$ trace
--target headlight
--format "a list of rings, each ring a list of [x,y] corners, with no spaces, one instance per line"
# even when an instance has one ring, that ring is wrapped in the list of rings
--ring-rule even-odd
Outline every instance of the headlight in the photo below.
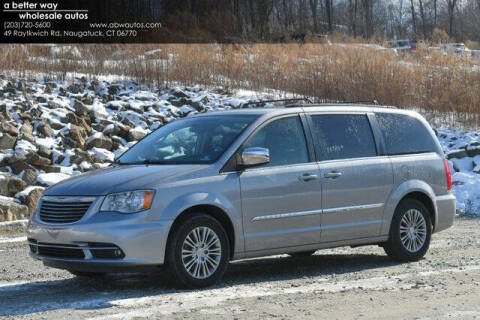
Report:
[[[136,191],[117,193],[108,195],[104,200],[101,207],[100,211],[105,211],[125,213],[133,213],[148,209],[150,208],[153,200],[154,191],[150,190],[143,190],[141,191]]]

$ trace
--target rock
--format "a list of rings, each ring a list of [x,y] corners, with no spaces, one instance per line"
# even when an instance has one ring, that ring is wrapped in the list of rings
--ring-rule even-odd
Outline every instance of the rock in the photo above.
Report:
[[[19,132],[19,130],[13,125],[6,122],[2,122],[1,124],[0,122],[0,132],[7,133],[13,136],[18,136]]]
[[[51,128],[55,129],[56,130],[60,130],[64,128],[65,126],[66,125],[59,122],[54,121],[50,121],[50,124]]]
[[[75,153],[76,154],[71,157],[71,162],[74,164],[79,165],[83,162],[93,163],[97,162],[99,163],[103,163],[103,161],[94,155],[90,154],[89,152],[78,149],[75,149]]]
[[[85,96],[82,100],[84,104],[88,105],[92,105],[94,101],[94,97],[90,95],[86,95],[88,96]]]
[[[108,87],[108,93],[112,95],[115,95],[119,93],[121,88],[120,87],[120,86],[116,84],[113,84]]]
[[[128,134],[128,139],[126,139],[130,142],[131,141],[136,141],[142,139],[146,134],[147,136],[147,132],[139,128],[134,128],[130,130]]]
[[[44,84],[47,86],[45,87],[49,87],[53,89],[56,88],[57,88],[57,83],[55,82],[48,82]]]
[[[38,166],[46,166],[50,165],[51,161],[49,158],[46,158],[41,156],[37,153],[32,153],[27,156],[27,160],[31,165]]]
[[[38,126],[37,128],[37,132],[43,137],[52,137],[54,136],[54,132],[50,125],[49,124],[45,122],[41,122]]]
[[[75,125],[71,125],[69,131],[67,135],[67,137],[73,140],[78,147],[83,148],[85,143],[85,138],[87,137],[87,133],[85,129],[81,127]]]
[[[24,121],[31,121],[33,119],[31,114],[23,112],[21,113],[19,113],[19,117]]]
[[[90,149],[94,147],[108,149],[106,150],[111,150],[112,146],[112,140],[101,133],[98,132],[93,135],[89,137],[86,143],[87,148]]]
[[[47,99],[43,96],[37,96],[36,99],[37,102],[42,103],[47,103]]]
[[[185,98],[189,97],[185,92],[180,89],[177,88],[173,90],[172,95],[178,98]]]
[[[51,158],[52,154],[52,151],[46,147],[41,145],[40,145],[37,147],[38,149],[37,153],[42,157],[49,158]]]
[[[32,135],[33,133],[33,127],[30,122],[30,121],[25,120],[20,129],[20,133],[24,134],[26,133]]]
[[[62,136],[62,141],[63,145],[67,148],[77,148],[77,142],[69,137]]]
[[[480,143],[478,142],[471,142],[466,148],[466,152],[469,157],[474,157],[478,155],[480,155]]]
[[[451,159],[455,158],[460,159],[466,157],[467,157],[467,153],[465,149],[457,149],[455,150],[451,150],[447,155],[447,159]]]
[[[74,101],[74,105],[75,113],[77,116],[87,116],[89,112],[89,110],[84,104],[84,103],[79,100],[75,99]]]
[[[65,106],[61,104],[54,100],[49,100],[48,102],[48,106],[53,109],[60,108],[64,108]]]
[[[22,180],[28,185],[32,184],[37,179],[38,175],[37,171],[33,169],[28,168],[23,171]]]
[[[21,191],[26,188],[26,184],[23,180],[9,174],[5,174],[3,173],[1,174],[0,175],[0,195],[6,196],[10,197]]]
[[[22,133],[19,135],[19,139],[21,140],[24,139],[22,140],[27,140],[29,142],[33,144],[35,144],[35,139],[33,135],[31,134],[26,133]]]
[[[3,198],[0,198],[0,222],[5,221],[11,221],[23,219],[28,218],[29,214],[29,210],[27,206],[19,204],[12,200]]]
[[[20,199],[24,205],[28,206],[28,210],[30,215],[34,213],[37,207],[38,202],[41,197],[43,193],[44,188],[42,187],[36,187],[31,190],[27,195],[21,198]]]
[[[84,91],[84,87],[82,85],[78,84],[73,84],[68,87],[67,86],[67,91],[68,91],[74,94],[82,93]]]
[[[38,168],[39,169],[47,173],[57,173],[61,172],[61,167],[57,166],[43,165],[39,165]]]
[[[6,133],[4,133],[0,138],[0,150],[11,149],[12,149],[15,143],[16,139],[16,138]]]

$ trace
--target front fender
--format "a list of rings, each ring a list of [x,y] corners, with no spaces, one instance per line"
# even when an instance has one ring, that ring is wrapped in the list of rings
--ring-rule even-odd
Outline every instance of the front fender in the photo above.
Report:
[[[438,221],[437,210],[435,198],[435,194],[432,188],[425,182],[421,180],[413,179],[404,182],[397,186],[395,190],[391,193],[389,198],[384,208],[382,231],[381,234],[384,235],[388,235],[389,234],[391,222],[396,208],[401,200],[408,194],[414,192],[420,192],[428,196],[433,204],[434,208],[434,217],[435,221]]]
[[[235,248],[231,248],[236,252],[243,252],[244,246],[242,225],[242,218],[240,210],[240,199],[235,199],[231,200],[222,194],[213,192],[194,192],[182,195],[176,198],[167,205],[163,211],[162,219],[173,221],[184,211],[193,207],[203,205],[213,206],[223,211],[228,217],[232,223],[235,235]]]

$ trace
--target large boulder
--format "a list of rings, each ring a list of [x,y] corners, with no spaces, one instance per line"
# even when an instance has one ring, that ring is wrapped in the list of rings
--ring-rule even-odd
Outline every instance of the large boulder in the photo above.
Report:
[[[89,114],[89,110],[82,101],[76,99],[74,100],[74,104],[75,114],[78,116],[86,116]]]
[[[464,149],[458,149],[454,150],[451,150],[447,155],[447,159],[451,159],[455,158],[460,159],[468,156],[466,150]]]
[[[81,127],[74,125],[70,125],[69,131],[67,135],[67,137],[71,139],[75,142],[77,147],[83,148],[85,143],[85,138],[87,137],[87,133],[85,129]]]
[[[137,127],[138,128],[134,128],[129,131],[127,139],[129,141],[137,141],[141,139],[147,135],[148,133],[149,132],[145,130]]]
[[[50,165],[51,161],[49,158],[46,158],[41,156],[37,153],[32,153],[27,156],[27,160],[31,165],[38,166],[46,166]]]
[[[29,187],[23,191],[16,195],[16,196],[21,202],[23,204],[27,206],[30,215],[35,212],[39,200],[42,194],[44,189],[43,187],[36,186],[34,187]]]
[[[37,128],[37,130],[38,134],[43,137],[53,137],[54,133],[53,129],[51,127],[48,123],[44,122],[40,122]]]
[[[19,132],[19,130],[13,125],[9,123],[5,122],[1,122],[0,125],[0,132],[7,133],[13,136],[18,136]]]
[[[33,169],[29,168],[28,168],[23,171],[22,180],[28,185],[32,184],[37,179],[38,175],[37,171]]]
[[[21,191],[26,188],[26,183],[21,179],[9,174],[1,173],[0,174],[0,195],[5,196],[9,196],[7,197],[13,196],[17,193]]]
[[[7,221],[12,221],[17,220],[24,219],[29,217],[29,210],[27,206],[17,203],[11,198],[0,197],[0,222]]]
[[[466,148],[466,152],[469,157],[474,157],[478,155],[480,155],[480,142],[471,142]]]
[[[87,148],[90,149],[94,147],[108,149],[106,150],[111,150],[113,144],[111,139],[99,132],[98,132],[90,136],[86,142]]]
[[[25,120],[20,129],[20,133],[24,134],[28,134],[32,135],[33,133],[33,127],[30,122],[30,121]]]
[[[11,149],[12,149],[15,143],[16,139],[16,138],[12,136],[7,133],[3,133],[3,134],[0,138],[0,150]]]

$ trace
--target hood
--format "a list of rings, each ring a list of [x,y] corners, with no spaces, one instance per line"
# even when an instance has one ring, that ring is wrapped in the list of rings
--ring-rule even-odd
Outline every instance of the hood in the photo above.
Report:
[[[163,183],[191,178],[199,176],[200,171],[204,170],[209,166],[203,165],[123,165],[121,166],[114,166],[92,171],[67,179],[56,184],[45,190],[44,195],[67,196],[95,196],[106,195],[111,193],[144,189],[155,189],[155,187]]]

